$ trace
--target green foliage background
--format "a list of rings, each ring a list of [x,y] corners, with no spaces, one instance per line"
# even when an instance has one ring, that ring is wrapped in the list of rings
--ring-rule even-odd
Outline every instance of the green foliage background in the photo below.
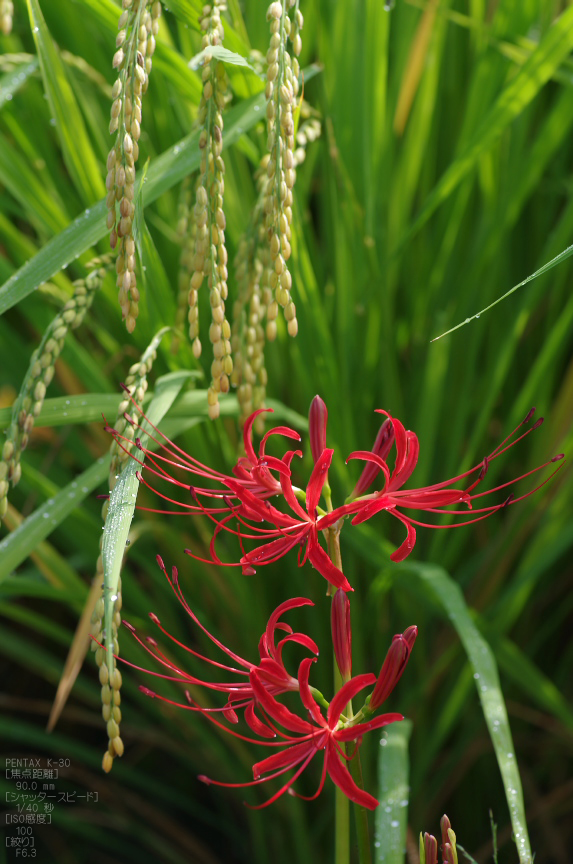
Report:
[[[380,0],[340,2],[306,3],[302,65],[323,64],[305,87],[305,97],[322,115],[323,133],[297,175],[292,261],[300,335],[290,341],[283,326],[268,353],[269,393],[278,415],[303,429],[310,400],[318,391],[327,402],[335,500],[342,501],[353,486],[360,468],[343,464],[350,450],[371,447],[377,428],[376,406],[389,410],[419,435],[421,448],[415,486],[441,481],[478,462],[536,405],[546,424],[489,469],[489,484],[502,483],[571,447],[573,396],[571,263],[567,261],[467,326],[432,344],[429,340],[477,312],[567,247],[572,238],[573,9],[555,1],[402,0],[388,13]],[[200,78],[186,66],[199,47],[197,0],[172,0],[164,16],[143,113],[140,167],[151,157],[144,193],[146,285],[137,330],[126,335],[109,276],[81,329],[69,335],[45,408],[23,459],[22,480],[12,495],[9,528],[22,527],[0,546],[1,737],[6,755],[68,757],[72,765],[61,788],[98,791],[99,804],[60,806],[52,828],[41,833],[41,861],[297,862],[332,860],[332,789],[310,805],[287,796],[269,810],[252,811],[241,802],[262,803],[262,791],[206,789],[195,778],[199,772],[231,783],[249,779],[254,749],[220,733],[201,719],[145,698],[137,689],[143,678],[124,669],[122,734],[127,751],[108,777],[99,769],[107,738],[100,716],[97,671],[90,654],[53,734],[43,731],[97,560],[101,521],[97,493],[105,492],[107,439],[99,417],[114,416],[119,384],[160,327],[173,321],[179,251],[175,234],[179,180],[198,162],[192,126],[200,94]],[[532,860],[510,841],[511,770],[502,756],[498,765],[488,730],[484,674],[497,710],[502,703],[487,645],[496,659],[523,786],[530,839],[538,861],[567,864],[573,843],[571,764],[572,503],[569,465],[536,496],[466,531],[420,531],[412,563],[392,565],[388,556],[402,535],[385,515],[342,534],[343,562],[354,592],[355,672],[378,671],[392,635],[414,622],[421,630],[410,665],[388,706],[411,718],[408,849],[421,829],[437,833],[441,812],[448,812],[460,842],[479,862],[491,860],[490,808],[499,827],[500,861]],[[32,352],[95,250],[107,251],[103,197],[112,57],[119,8],[110,0],[33,0],[15,3],[15,29],[0,48],[0,310],[0,422],[5,429]],[[193,644],[197,636],[156,570],[156,553],[179,567],[187,598],[206,625],[242,656],[255,659],[258,637],[273,606],[295,594],[313,597],[316,607],[289,618],[327,647],[330,616],[318,575],[288,559],[248,577],[191,562],[183,548],[207,549],[210,527],[199,519],[165,519],[137,512],[123,576],[124,615],[149,633],[148,611],[155,611],[166,628]],[[262,85],[248,69],[229,67],[235,99],[226,121],[226,210],[231,261],[255,199],[253,172],[264,149]],[[235,401],[229,398],[222,421],[207,423],[204,397],[185,395],[168,416],[180,444],[206,463],[229,471],[239,445]],[[265,53],[268,32],[262,0],[230,0],[226,46],[246,56],[253,47]],[[149,381],[174,370],[198,368],[187,345],[174,357],[165,338]],[[362,747],[367,789],[377,789],[377,739]],[[330,693],[330,659],[325,648],[316,683]],[[319,780],[316,768],[299,785],[309,795]],[[122,654],[141,660],[123,633]],[[302,486],[311,464],[308,451],[299,473]],[[83,490],[64,507],[72,482]],[[57,513],[46,502],[59,494]]]

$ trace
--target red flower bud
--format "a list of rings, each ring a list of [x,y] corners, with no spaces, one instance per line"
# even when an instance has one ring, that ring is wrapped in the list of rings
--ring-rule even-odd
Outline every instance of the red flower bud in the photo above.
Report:
[[[398,682],[407,663],[417,635],[417,626],[410,626],[403,634],[399,634],[394,637],[385,659],[369,704],[370,709],[374,711],[386,700]]]
[[[436,838],[426,832],[424,838],[425,864],[438,864],[438,844]]]
[[[395,436],[393,425],[391,420],[387,418],[382,423],[371,451],[385,461],[394,442]],[[367,462],[351,496],[353,499],[359,497],[365,493],[379,473],[380,469],[375,463]]]
[[[333,645],[337,664],[343,680],[345,684],[352,676],[352,658],[351,645],[352,641],[350,611],[350,604],[347,593],[339,588],[333,598],[331,608],[331,625]]]
[[[326,433],[328,414],[326,405],[320,396],[316,395],[312,401],[309,411],[309,434],[311,450],[314,462],[317,462],[326,446]]]

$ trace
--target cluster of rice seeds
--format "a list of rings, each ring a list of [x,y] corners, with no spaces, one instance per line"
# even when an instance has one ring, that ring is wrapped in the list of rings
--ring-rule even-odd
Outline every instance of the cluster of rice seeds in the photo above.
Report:
[[[225,314],[225,302],[227,298],[227,253],[225,245],[225,231],[226,223],[223,207],[225,166],[222,158],[223,138],[223,126],[222,111],[225,105],[227,86],[223,64],[206,55],[202,69],[203,91],[197,118],[202,127],[199,142],[201,154],[200,175],[195,197],[194,218],[196,224],[195,249],[189,295],[189,330],[194,356],[199,358],[202,348],[199,335],[198,293],[206,276],[209,289],[211,316],[209,337],[212,347],[211,384],[208,391],[208,410],[211,420],[219,416],[219,394],[228,392],[233,366],[231,354],[231,329]],[[202,43],[203,49],[222,44],[224,33],[220,15],[225,6],[222,0],[216,0],[212,6],[204,6],[200,25],[204,32]]]
[[[14,487],[19,481],[21,474],[21,453],[26,447],[36,419],[41,412],[47,389],[54,375],[56,361],[63,349],[65,338],[69,330],[77,328],[81,323],[104,279],[110,263],[109,257],[104,257],[91,261],[89,267],[94,267],[86,278],[74,281],[74,294],[48,327],[40,345],[32,356],[28,370],[18,397],[13,407],[12,422],[2,449],[2,457],[0,461],[0,519],[6,514],[8,504],[7,497],[10,484]]]
[[[179,332],[184,330],[189,307],[189,294],[190,282],[193,272],[193,263],[195,254],[196,236],[196,223],[192,207],[196,192],[197,180],[195,175],[187,176],[182,185],[178,209],[177,233],[181,244],[181,252],[179,264],[177,309],[175,319],[175,334],[170,348],[173,354],[177,353],[179,346]]]
[[[103,769],[107,774],[111,770],[115,756],[121,756],[125,748],[119,733],[119,725],[121,721],[121,696],[120,691],[122,679],[114,657],[109,658],[101,645],[105,644],[103,583],[104,579],[103,561],[101,551],[103,536],[100,542],[100,553],[96,566],[96,580],[102,587],[102,595],[97,601],[91,620],[91,648],[94,653],[99,672],[102,702],[102,716],[107,725],[108,741],[108,748],[104,755],[102,765]],[[122,441],[125,451],[120,447],[114,439],[110,449],[111,457],[109,488],[111,492],[128,459],[135,433],[133,428],[124,415],[131,409],[131,403],[126,393],[125,397],[120,403],[114,428],[129,441]],[[141,406],[148,387],[147,377],[157,356],[157,339],[156,337],[142,356],[141,360],[130,368],[125,384],[130,395]],[[112,642],[114,655],[119,655],[118,633],[121,623],[122,594],[120,579],[114,603],[114,613],[112,621]],[[105,524],[110,503],[106,500],[102,508],[102,518]],[[111,676],[109,670],[110,664],[112,669]]]
[[[14,9],[12,0],[0,0],[0,31],[4,35],[8,35],[11,33],[13,22],[13,15]]]
[[[262,162],[256,178],[259,198],[254,210],[251,225],[240,241],[235,261],[235,273],[238,286],[238,296],[233,306],[233,330],[232,345],[234,361],[232,383],[236,386],[240,410],[239,419],[242,426],[253,410],[263,406],[266,394],[267,374],[264,355],[265,335],[264,323],[268,305],[272,298],[263,298],[262,277],[270,261],[270,253],[267,242],[263,214],[264,192],[267,184],[266,165],[269,158],[267,154]],[[277,331],[274,319],[270,324],[273,336]]]
[[[121,692],[122,678],[121,673],[116,664],[116,658],[112,655],[111,674],[107,654],[103,646],[106,640],[106,634],[102,628],[104,616],[104,600],[102,595],[97,601],[92,618],[92,626],[91,633],[94,638],[90,643],[95,652],[96,662],[99,668],[99,678],[101,686],[102,708],[102,715],[105,722],[108,736],[108,748],[103,756],[102,765],[103,769],[107,774],[112,769],[114,757],[123,755],[124,747],[119,728],[121,720]],[[121,580],[119,580],[112,623],[112,642],[114,655],[119,655],[119,646],[117,634],[121,623],[121,608],[122,604],[121,585]],[[96,578],[103,578],[103,565],[100,556],[96,570]]]
[[[142,115],[141,104],[142,96],[147,90],[162,4],[157,0],[151,3],[146,0],[122,0],[123,10],[119,19],[113,67],[119,70],[112,92],[113,98],[109,131],[117,137],[108,157],[106,182],[108,215],[107,220],[112,250],[117,248],[116,270],[119,301],[128,332],[133,332],[139,309],[139,298],[135,270],[135,245],[133,232],[135,185],[135,164],[138,157]]]
[[[298,78],[299,70],[298,56],[301,49],[301,31],[304,20],[298,6],[298,0],[274,0],[268,8],[267,13],[271,33],[270,46],[267,55],[268,66],[266,91],[267,105],[268,137],[267,147],[270,157],[267,167],[268,186],[264,206],[265,220],[270,250],[270,264],[264,276],[264,285],[272,290],[277,304],[283,307],[289,335],[296,336],[298,329],[295,306],[291,297],[292,280],[287,263],[291,254],[292,192],[296,177],[294,158],[294,131],[293,108],[299,88]],[[270,303],[267,309],[267,317],[270,323],[276,317],[275,307]],[[288,52],[287,41],[290,37],[294,56]],[[288,14],[293,8],[294,12],[292,21]]]
[[[270,157],[267,153],[263,158],[256,176],[258,199],[249,228],[240,241],[235,262],[235,273],[239,290],[233,309],[233,332],[232,343],[234,362],[232,381],[237,390],[240,409],[239,418],[241,426],[254,410],[263,407],[266,395],[267,371],[265,366],[264,349],[266,339],[272,341],[276,335],[276,321],[278,306],[267,278],[270,270],[270,252],[265,224],[264,208],[269,182],[267,170]],[[293,154],[293,163],[296,168],[306,158],[306,145],[317,139],[321,132],[321,124],[317,118],[309,115],[308,107],[303,102],[301,116],[309,116],[299,126],[296,138],[296,148]],[[259,415],[256,422],[258,432],[263,433],[264,415]]]

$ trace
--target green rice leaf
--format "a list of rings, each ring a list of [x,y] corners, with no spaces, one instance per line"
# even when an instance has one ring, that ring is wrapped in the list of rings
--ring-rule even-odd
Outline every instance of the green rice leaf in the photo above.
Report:
[[[104,482],[109,471],[109,457],[102,457],[94,462],[91,466],[52,498],[46,501],[29,516],[11,533],[0,542],[0,582],[8,576],[23,562],[42,540],[46,538],[97,486]]]
[[[106,642],[106,654],[110,676],[113,674],[112,622],[121,569],[129,532],[133,518],[139,484],[137,476],[140,470],[140,463],[130,458],[111,493],[103,538],[102,555],[104,574],[104,607]],[[158,379],[154,396],[147,412],[147,416],[153,425],[157,425],[169,410],[188,378],[185,371],[171,373]],[[147,436],[144,430],[140,436],[142,446],[146,446]],[[141,429],[145,430],[147,424],[143,420]]]
[[[409,790],[409,763],[408,744],[412,729],[412,721],[405,720],[390,725],[385,729],[381,737],[378,764],[378,794],[379,806],[375,812],[375,837],[373,861],[377,864],[403,864],[406,838]]]
[[[481,315],[488,311],[519,289],[539,276],[543,275],[559,264],[563,262],[573,255],[573,244],[555,257],[521,282],[516,285],[500,297],[480,311],[457,325],[431,340],[433,342],[450,334],[464,326],[473,320],[479,319]]]
[[[202,50],[189,61],[190,68],[194,70],[198,69],[201,65],[205,57],[215,59],[233,65],[246,67],[257,74],[255,70],[245,57],[222,46],[216,45]]]
[[[38,68],[38,59],[35,57],[25,62],[20,64],[0,78],[0,111],[6,102],[11,101],[14,96],[25,83],[28,79]],[[30,59],[32,55],[23,55]]]
[[[549,28],[529,58],[507,85],[483,120],[474,136],[445,172],[428,197],[421,211],[399,245],[400,249],[423,226],[434,212],[450,195],[464,178],[476,167],[479,160],[493,145],[513,121],[520,116],[573,48],[573,7],[569,7]]]
[[[501,688],[495,657],[488,643],[480,633],[470,613],[460,588],[443,569],[438,566],[413,562],[404,564],[404,570],[414,572],[431,591],[435,599],[444,610],[462,642],[471,666],[483,712],[490,735],[503,781],[520,864],[532,864],[533,860],[527,828],[521,781],[506,708]]]
[[[37,0],[27,0],[30,21],[37,49],[44,86],[62,148],[63,159],[78,191],[86,204],[90,204],[99,199],[105,194],[105,187],[101,176],[102,168],[94,152],[72,89],[69,82],[59,53],[49,32]]]

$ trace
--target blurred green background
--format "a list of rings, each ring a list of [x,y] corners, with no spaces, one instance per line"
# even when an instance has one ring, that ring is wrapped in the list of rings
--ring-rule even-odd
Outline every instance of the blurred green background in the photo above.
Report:
[[[561,452],[571,452],[573,396],[571,263],[567,260],[471,323],[435,343],[429,341],[474,314],[568,247],[572,238],[573,9],[553,0],[438,0],[399,0],[390,12],[380,0],[322,3],[300,4],[304,15],[302,67],[318,62],[323,68],[306,83],[303,96],[321,117],[322,133],[299,170],[295,195],[292,270],[300,334],[292,341],[281,324],[277,341],[267,348],[268,392],[280,418],[301,426],[315,392],[329,405],[328,444],[336,449],[331,477],[335,503],[343,503],[361,469],[343,462],[350,451],[372,446],[383,407],[420,438],[420,461],[411,482],[416,487],[445,480],[479,462],[535,405],[545,425],[489,468],[489,486],[504,483]],[[62,397],[36,424],[4,528],[21,530],[0,551],[1,738],[4,757],[68,757],[72,762],[58,788],[99,792],[99,804],[60,805],[52,827],[37,834],[39,862],[287,862],[332,861],[333,789],[309,804],[286,796],[269,810],[251,811],[241,803],[261,804],[265,790],[207,789],[196,780],[198,772],[229,782],[247,781],[258,751],[213,729],[205,720],[147,699],[137,690],[144,677],[124,669],[122,736],[127,750],[107,777],[99,767],[106,743],[96,666],[90,653],[53,733],[44,730],[97,560],[106,472],[84,492],[82,504],[54,518],[47,534],[32,514],[106,455],[110,443],[95,407],[102,402],[113,417],[113,395],[160,326],[173,323],[180,249],[176,233],[179,182],[193,157],[189,145],[166,152],[192,131],[201,80],[186,64],[199,48],[197,0],[177,0],[165,11],[143,110],[140,167],[151,157],[145,205],[147,278],[136,332],[128,337],[121,322],[113,277],[108,277],[82,327],[69,335],[47,398]],[[499,672],[523,787],[528,829],[536,861],[568,864],[573,843],[571,664],[573,660],[572,489],[569,465],[528,500],[464,531],[420,530],[413,557],[399,567],[388,560],[404,529],[385,514],[341,534],[344,569],[353,586],[354,672],[378,671],[393,634],[415,623],[421,631],[409,667],[387,707],[411,718],[407,861],[415,862],[418,831],[438,832],[438,818],[447,811],[460,842],[480,863],[493,860],[489,810],[498,826],[499,862],[518,862],[504,785],[485,720],[478,668],[491,647]],[[95,251],[107,252],[102,198],[118,6],[110,0],[39,0],[48,30],[33,35],[26,3],[16,1],[13,35],[0,37],[0,336],[0,421],[5,429],[32,353]],[[332,693],[328,603],[318,574],[288,558],[251,576],[192,562],[183,548],[207,551],[211,527],[199,518],[164,518],[136,512],[123,579],[123,615],[150,634],[149,610],[186,643],[205,646],[162,580],[154,555],[178,565],[188,602],[208,627],[239,654],[256,661],[258,638],[273,607],[293,595],[310,596],[317,607],[292,613],[287,621],[311,634],[324,651],[316,670],[317,687]],[[224,131],[237,142],[225,152],[227,237],[231,262],[255,200],[254,171],[265,149],[266,133],[249,107],[263,86],[251,72],[229,67],[236,108]],[[208,464],[229,472],[240,444],[233,399],[217,423],[206,422],[204,401],[177,410],[180,445]],[[229,0],[227,46],[243,55],[267,49],[266,5],[258,0]],[[186,344],[173,356],[166,337],[148,382],[176,368],[199,368]],[[361,747],[367,788],[376,795],[379,740],[374,736]],[[307,795],[316,789],[320,770],[312,765],[296,787]],[[38,46],[59,58],[58,68],[37,64]],[[137,663],[142,659],[123,631],[120,651]],[[305,457],[297,477],[303,486],[312,464],[303,431]],[[57,111],[60,75],[69,83],[69,100]],[[286,656],[292,669],[301,658],[294,647]],[[85,167],[83,185],[72,166]]]

